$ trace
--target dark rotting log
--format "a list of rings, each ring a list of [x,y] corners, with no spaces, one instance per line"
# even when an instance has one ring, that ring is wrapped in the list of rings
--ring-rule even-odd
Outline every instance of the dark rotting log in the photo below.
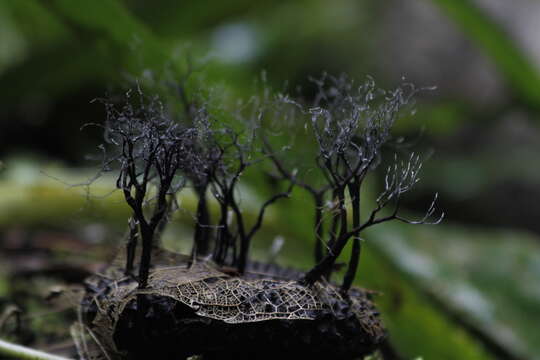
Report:
[[[232,276],[209,262],[198,262],[188,267],[188,258],[164,253],[170,260],[155,266],[150,273],[147,290],[139,290],[135,281],[124,276],[120,268],[110,267],[105,275],[96,275],[88,279],[87,294],[82,303],[82,310],[87,324],[111,359],[183,359],[199,354],[205,359],[291,359],[301,357],[343,359],[354,359],[372,353],[385,338],[385,333],[369,291],[353,287],[345,297],[337,285],[319,281],[309,287],[297,281],[302,276],[301,272],[271,264],[250,263],[246,272],[241,276]],[[144,296],[146,300],[143,331],[137,328],[137,296]]]

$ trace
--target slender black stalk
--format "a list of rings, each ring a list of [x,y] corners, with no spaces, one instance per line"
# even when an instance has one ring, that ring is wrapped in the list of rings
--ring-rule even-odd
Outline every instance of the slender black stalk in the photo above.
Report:
[[[323,242],[324,229],[323,218],[323,209],[324,193],[320,192],[314,193],[315,211],[314,224],[316,237],[315,244],[315,250],[314,254],[316,263],[322,259],[323,255],[323,246],[322,248]]]
[[[339,203],[337,196],[337,190],[333,189],[332,195],[333,205],[331,211],[331,223],[329,231],[329,239],[327,245],[327,254],[334,245],[338,235],[338,230],[340,218]]]
[[[139,281],[139,288],[143,289],[147,287],[148,278],[151,260],[152,249],[153,237],[154,232],[151,226],[144,222],[139,225],[142,242],[142,251],[138,277]]]
[[[229,230],[227,221],[228,219],[228,207],[226,203],[222,202],[220,205],[220,210],[221,214],[219,223],[216,230],[216,239],[214,247],[213,260],[218,264],[223,265],[226,258],[227,253],[226,252],[230,243],[231,235]]]
[[[192,255],[193,257],[202,256],[206,256],[210,250],[210,238],[211,230],[210,226],[211,222],[207,199],[206,195],[207,185],[197,186],[195,189],[198,199],[193,246]]]
[[[358,231],[353,234],[353,242],[348,266],[342,285],[341,290],[345,293],[349,290],[356,275],[361,253],[361,244]],[[348,188],[351,200],[352,210],[353,227],[358,228],[360,224],[360,181],[356,180],[355,182],[349,184]]]
[[[129,227],[128,236],[128,240],[126,246],[126,258],[125,275],[132,275],[134,267],[134,263],[136,251],[138,236],[138,231],[137,224],[133,217],[131,217],[128,223]]]

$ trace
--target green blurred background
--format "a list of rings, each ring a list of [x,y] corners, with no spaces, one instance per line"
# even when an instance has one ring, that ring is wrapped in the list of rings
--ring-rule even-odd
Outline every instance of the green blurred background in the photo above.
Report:
[[[104,108],[90,100],[114,93],[131,81],[161,72],[180,73],[188,56],[204,62],[205,82],[239,96],[249,96],[256,78],[265,70],[269,83],[277,88],[304,86],[309,75],[346,73],[360,80],[371,74],[381,87],[395,87],[405,78],[419,86],[437,86],[437,90],[424,93],[417,99],[417,115],[397,124],[395,134],[414,140],[416,150],[431,155],[424,168],[418,188],[406,198],[407,211],[420,214],[437,191],[447,218],[442,225],[418,227],[390,224],[376,228],[368,234],[357,284],[382,292],[378,299],[393,345],[404,358],[445,359],[540,359],[540,165],[540,3],[532,0],[366,0],[230,1],[124,0],[1,0],[0,5],[0,265],[0,307],[17,304],[30,324],[24,335],[10,334],[8,324],[0,328],[16,340],[47,349],[62,336],[59,330],[32,312],[40,309],[37,301],[28,301],[31,292],[21,279],[40,286],[66,279],[50,270],[69,266],[90,271],[107,258],[120,241],[128,213],[118,194],[108,195],[115,183],[106,176],[92,186],[91,197],[86,188],[67,185],[85,182],[95,172],[87,158],[103,140],[98,128],[79,130],[84,123],[104,121]],[[276,236],[285,237],[285,246],[277,261],[283,264],[307,269],[311,264],[311,217],[305,217],[305,199],[274,208],[257,249],[262,258],[267,244]],[[191,236],[182,215],[166,235],[171,239]],[[251,186],[253,204],[266,189],[255,180]],[[186,197],[186,209],[193,205]]]

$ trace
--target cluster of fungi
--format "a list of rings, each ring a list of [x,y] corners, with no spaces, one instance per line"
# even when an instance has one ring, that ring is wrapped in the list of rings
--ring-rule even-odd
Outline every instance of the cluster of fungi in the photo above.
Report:
[[[103,273],[94,275],[86,281],[86,292],[81,308],[85,323],[97,345],[92,357],[106,359],[185,359],[196,356],[206,359],[260,359],[305,357],[343,359],[356,359],[373,352],[386,336],[369,290],[353,287],[362,248],[361,233],[371,226],[392,220],[410,223],[437,223],[442,218],[435,216],[435,199],[422,219],[410,220],[399,215],[400,198],[417,183],[421,163],[418,155],[410,155],[387,166],[382,190],[369,213],[361,214],[364,179],[381,163],[382,146],[393,141],[389,130],[418,91],[409,84],[388,92],[377,88],[373,79],[357,84],[346,76],[334,77],[325,75],[312,81],[317,94],[309,102],[265,91],[230,110],[215,107],[202,97],[190,96],[184,86],[175,86],[183,112],[175,115],[156,97],[148,97],[138,88],[128,94],[126,103],[119,105],[105,102],[108,116],[105,123],[104,170],[118,171],[117,184],[131,210],[126,248]],[[292,191],[309,193],[313,200],[313,224],[314,266],[305,272],[250,260],[249,254],[256,234],[263,224],[266,209],[275,202],[291,197]],[[174,212],[179,209],[178,196],[186,188],[190,188],[197,198],[191,254],[181,255],[159,248],[159,237]],[[250,168],[263,169],[277,191],[266,199],[254,217],[247,219],[241,208],[239,182]],[[304,173],[288,163],[294,160],[286,146],[278,145],[289,131],[287,127],[299,128],[301,134],[295,140],[297,144],[310,141],[314,152],[309,171]],[[351,249],[342,281],[331,278],[338,268],[336,261],[349,243]]]

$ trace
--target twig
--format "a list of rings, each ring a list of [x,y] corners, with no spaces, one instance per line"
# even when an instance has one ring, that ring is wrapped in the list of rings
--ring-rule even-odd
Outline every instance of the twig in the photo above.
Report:
[[[13,357],[18,359],[37,360],[71,360],[71,359],[54,355],[27,347],[11,343],[4,340],[0,339],[0,354]]]

